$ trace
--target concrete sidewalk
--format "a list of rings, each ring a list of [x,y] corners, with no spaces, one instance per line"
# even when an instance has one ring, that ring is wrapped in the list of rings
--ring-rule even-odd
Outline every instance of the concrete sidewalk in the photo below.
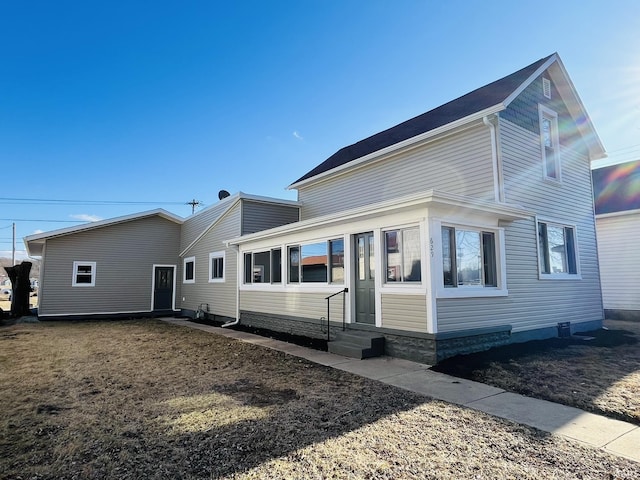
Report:
[[[205,325],[178,318],[161,318],[164,322],[197,329],[277,350],[320,364],[352,373],[437,399],[474,409],[518,423],[523,424],[604,450],[612,454],[640,462],[640,427],[632,424],[590,413],[568,406],[511,393],[498,388],[432,371],[427,365],[389,357],[382,357],[360,360],[340,356],[244,332]]]

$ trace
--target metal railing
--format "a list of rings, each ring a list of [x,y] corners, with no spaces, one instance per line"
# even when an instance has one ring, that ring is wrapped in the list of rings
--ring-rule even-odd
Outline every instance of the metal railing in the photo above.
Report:
[[[345,288],[325,298],[327,302],[327,317],[326,315],[327,323],[327,341],[330,342],[330,300],[331,298],[340,294],[343,294],[343,298],[342,318],[343,316],[342,323],[342,329],[344,332],[346,328],[345,311],[345,305],[346,301],[345,299],[346,295],[344,294],[348,293],[348,288]]]

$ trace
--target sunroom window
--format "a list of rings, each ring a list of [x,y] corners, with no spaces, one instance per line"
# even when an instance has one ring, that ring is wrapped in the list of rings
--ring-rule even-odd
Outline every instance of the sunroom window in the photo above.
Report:
[[[385,232],[385,245],[386,283],[403,282],[421,282],[421,255],[420,232],[418,227],[394,230]]]
[[[445,287],[497,287],[497,269],[495,235],[493,232],[451,227],[442,227],[443,279]]]
[[[281,248],[266,251],[249,253],[244,253],[244,284],[281,283]]]
[[[296,245],[288,247],[288,283],[344,283],[344,239],[333,239],[331,240],[310,244]]]

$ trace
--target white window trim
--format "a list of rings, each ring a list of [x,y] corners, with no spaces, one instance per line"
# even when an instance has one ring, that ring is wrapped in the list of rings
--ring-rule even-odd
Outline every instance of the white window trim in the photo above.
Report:
[[[382,267],[381,270],[382,276],[381,280],[380,291],[385,294],[390,294],[425,295],[425,282],[426,274],[425,263],[426,259],[425,254],[425,249],[426,239],[424,229],[422,223],[411,223],[398,226],[390,226],[382,228],[380,232],[379,245],[378,250],[380,254]],[[388,282],[386,278],[387,259],[386,256],[386,233],[392,231],[401,231],[418,227],[420,239],[421,281],[410,281]]]
[[[582,280],[578,236],[578,229],[576,224],[569,223],[537,217],[536,216],[535,229],[535,235],[538,270],[538,276],[539,280]],[[539,226],[539,222],[558,227],[568,227],[573,229],[574,233],[574,247],[576,267],[576,273],[544,273],[542,270],[540,245],[538,236]]]
[[[308,290],[324,286],[328,287],[331,289],[347,285],[346,272],[348,268],[346,261],[347,257],[348,241],[343,234],[314,240],[309,240],[302,242],[287,243],[283,247],[283,268],[285,276],[283,276],[283,283],[288,287],[295,287],[295,289]],[[312,245],[325,242],[327,250],[327,282],[306,282],[302,281],[302,247]],[[343,240],[345,248],[345,277],[343,282],[331,282],[331,276],[329,270],[331,263],[329,247],[329,241]],[[290,282],[289,277],[289,247],[299,247],[299,282]]]
[[[220,251],[216,252],[211,252],[209,255],[209,283],[224,283],[226,275],[226,260],[225,256],[226,252],[224,251]],[[221,258],[223,263],[222,268],[222,277],[218,278],[214,278],[213,275],[214,273],[212,263],[213,259]]]
[[[75,287],[94,287],[96,278],[96,262],[84,261],[73,261],[72,286]],[[79,266],[91,266],[91,283],[77,283],[77,279],[78,269]]]
[[[433,237],[432,236],[434,254],[432,260],[432,266],[434,274],[436,278],[436,298],[468,298],[491,297],[503,297],[508,296],[506,273],[506,252],[504,228],[503,227],[460,224],[445,222],[434,220],[433,224],[434,228]],[[445,287],[444,283],[442,237],[442,227],[450,227],[467,230],[492,232],[495,234],[496,246],[496,263],[497,287],[477,286]]]
[[[183,274],[182,276],[183,284],[193,284],[195,283],[196,273],[195,256],[190,257],[184,258],[183,263]],[[186,279],[186,264],[190,262],[193,262],[193,279]]]
[[[540,143],[543,174],[544,181],[555,183],[562,183],[562,165],[560,153],[559,131],[558,120],[558,116],[556,112],[540,104],[538,105],[539,115]],[[549,176],[547,172],[547,163],[546,152],[542,130],[542,124],[545,117],[551,119],[551,129],[552,141],[555,155],[556,171],[557,173],[556,177]]]

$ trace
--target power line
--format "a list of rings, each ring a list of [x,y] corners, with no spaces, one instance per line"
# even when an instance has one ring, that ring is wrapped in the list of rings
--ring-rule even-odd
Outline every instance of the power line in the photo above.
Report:
[[[61,220],[39,219],[20,219],[0,218],[0,221],[24,222],[42,222],[65,223],[84,223],[87,221],[81,220]]]
[[[195,207],[203,205],[203,202],[199,201],[194,198],[190,201],[185,203],[186,205],[190,205],[192,208],[192,215],[195,211]]]
[[[160,201],[156,202],[146,201],[127,201],[105,200],[82,200],[60,199],[49,199],[27,198],[4,197],[0,197],[0,203],[5,204],[27,204],[50,205],[161,205],[185,205],[181,202],[174,202]]]

